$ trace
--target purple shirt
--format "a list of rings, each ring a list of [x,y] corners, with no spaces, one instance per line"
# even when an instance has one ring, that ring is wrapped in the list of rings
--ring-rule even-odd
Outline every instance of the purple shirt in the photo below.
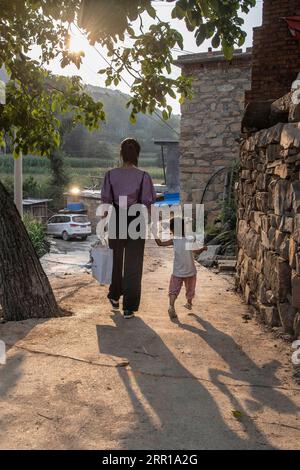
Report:
[[[114,203],[119,205],[119,196],[127,196],[127,207],[137,203],[141,203],[148,207],[156,201],[156,195],[152,180],[149,174],[135,167],[130,168],[116,168],[109,171],[105,174],[104,180],[101,192],[101,202],[110,204]]]

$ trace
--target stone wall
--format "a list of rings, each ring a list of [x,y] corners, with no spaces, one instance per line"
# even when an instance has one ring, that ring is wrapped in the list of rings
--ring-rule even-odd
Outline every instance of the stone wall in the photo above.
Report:
[[[239,246],[237,283],[244,295],[247,302],[256,308],[264,322],[273,327],[281,327],[285,333],[300,336],[300,160],[300,123],[278,124],[271,128],[257,133],[248,138],[241,146],[240,160],[241,164],[238,192],[238,242]]]
[[[180,149],[181,194],[183,202],[190,202],[199,203],[207,182],[216,171],[222,167],[228,168],[239,155],[239,145],[236,140],[240,136],[241,120],[244,111],[245,91],[250,88],[251,63],[251,50],[243,54],[241,50],[235,52],[234,59],[228,63],[219,51],[185,56],[180,57],[177,62],[182,68],[183,74],[194,76],[193,89],[194,95],[192,101],[186,101],[182,106]],[[224,174],[221,174],[213,183],[206,194],[204,202],[212,220],[219,211],[220,202],[223,198],[224,188]]]
[[[246,93],[247,101],[276,100],[290,91],[292,82],[295,80],[300,69],[300,41],[296,41],[288,30],[288,26],[283,17],[300,15],[300,0],[264,0],[263,5],[263,25],[254,29],[253,36],[253,58],[252,81],[251,93]]]

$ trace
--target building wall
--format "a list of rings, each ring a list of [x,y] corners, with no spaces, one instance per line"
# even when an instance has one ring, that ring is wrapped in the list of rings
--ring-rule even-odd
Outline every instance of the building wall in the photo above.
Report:
[[[297,75],[300,71],[300,41],[296,41],[289,32],[287,24],[282,17],[300,15],[300,0],[264,0],[263,7],[263,26],[254,28],[253,43],[253,55],[252,88],[251,93],[246,93],[247,101],[254,101],[275,100],[285,95],[290,91],[292,82],[296,79]]]
[[[195,77],[193,85],[194,95],[192,101],[186,101],[182,106],[180,150],[181,192],[183,202],[200,202],[206,184],[214,173],[223,166],[230,167],[239,155],[239,144],[234,140],[240,137],[241,119],[244,111],[245,91],[250,88],[251,66],[251,54],[240,54],[229,63],[218,53],[211,53],[211,62],[210,55],[198,54],[199,58],[195,57],[195,63],[180,62],[184,74]],[[204,202],[210,219],[213,219],[220,209],[220,202],[223,198],[225,173],[215,179],[206,194]],[[209,60],[203,62],[203,58]],[[219,59],[215,55],[219,54]]]
[[[92,234],[96,234],[97,223],[98,224],[100,220],[100,218],[96,216],[96,212],[101,202],[99,198],[90,197],[86,197],[82,195],[78,195],[74,196],[72,195],[68,195],[67,198],[67,203],[83,203],[84,207],[87,212],[87,216],[91,224]]]
[[[238,245],[239,245],[237,282],[247,302],[253,306],[263,321],[273,327],[281,327],[285,333],[300,337],[300,183],[299,179],[300,161],[300,123],[279,124],[269,129],[257,133],[247,139],[241,146],[241,164],[238,194]]]

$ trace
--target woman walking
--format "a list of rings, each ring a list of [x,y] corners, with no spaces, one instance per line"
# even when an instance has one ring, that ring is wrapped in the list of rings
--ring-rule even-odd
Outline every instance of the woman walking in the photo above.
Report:
[[[131,318],[138,309],[140,302],[145,240],[145,236],[140,232],[137,238],[129,235],[128,227],[138,216],[128,215],[129,208],[135,204],[142,204],[149,209],[156,199],[155,192],[151,178],[148,173],[137,168],[140,151],[140,145],[135,139],[129,138],[123,141],[121,145],[121,167],[108,171],[105,175],[101,193],[101,202],[114,205],[116,219],[115,230],[112,229],[112,221],[109,225],[109,245],[113,252],[113,266],[112,281],[109,289],[108,298],[113,308],[119,309],[119,299],[123,294],[123,302],[124,318]]]

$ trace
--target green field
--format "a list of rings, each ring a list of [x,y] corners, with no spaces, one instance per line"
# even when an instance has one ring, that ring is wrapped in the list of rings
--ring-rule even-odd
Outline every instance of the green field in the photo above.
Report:
[[[66,157],[65,160],[67,173],[70,178],[70,185],[76,185],[82,188],[89,187],[92,185],[91,176],[103,176],[109,167],[114,166],[112,162],[104,162],[103,160],[95,158],[84,158]],[[51,175],[50,165],[49,161],[46,157],[26,156],[23,159],[23,174],[25,179],[31,176],[41,185],[46,184]],[[155,182],[160,183],[163,181],[163,169],[158,166],[158,156],[154,153],[146,153],[141,155],[140,162],[140,167],[149,172]],[[6,180],[13,177],[14,162],[12,156],[8,155],[0,155],[0,178]]]

